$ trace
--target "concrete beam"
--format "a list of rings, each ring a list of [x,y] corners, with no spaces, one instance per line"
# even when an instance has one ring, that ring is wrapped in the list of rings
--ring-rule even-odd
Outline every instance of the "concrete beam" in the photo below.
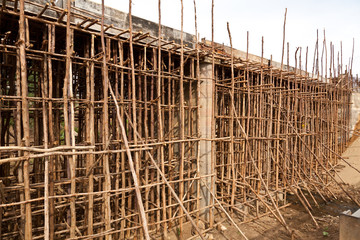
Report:
[[[105,9],[105,16],[104,23],[108,25],[112,24],[117,27],[125,30],[129,28],[128,22],[129,24],[128,14],[113,8],[106,6]],[[149,32],[151,36],[158,37],[158,24],[154,22],[146,20],[140,17],[132,16],[133,26],[133,31],[140,31],[144,33]],[[101,4],[96,3],[89,0],[75,0],[72,5],[76,7],[97,15],[100,20],[101,17]],[[174,41],[180,45],[180,39],[181,31],[166,26],[162,26],[162,36],[164,40],[170,41]],[[184,40],[184,44],[188,45],[190,48],[194,48],[194,35],[187,33],[183,33]],[[26,4],[26,12],[30,12],[36,14],[40,12],[42,8],[31,5]],[[66,8],[66,0],[59,0],[54,3],[59,7]],[[53,11],[46,11],[43,15],[45,16],[56,17]],[[44,5],[49,1],[47,0],[32,0],[35,2]],[[94,25],[90,29],[100,31],[99,25]],[[119,32],[117,32],[110,30],[106,33],[111,33],[115,35]],[[74,21],[75,24],[79,23],[79,21]]]

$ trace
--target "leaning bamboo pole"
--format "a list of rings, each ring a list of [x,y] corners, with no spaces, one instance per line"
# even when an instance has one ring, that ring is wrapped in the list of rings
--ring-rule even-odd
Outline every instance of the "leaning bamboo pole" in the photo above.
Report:
[[[152,163],[153,164],[163,180],[170,190],[176,200],[187,217],[198,234],[199,234],[200,238],[204,240],[205,239],[200,230],[196,224],[193,220],[190,214],[186,209],[183,203],[183,200],[180,199],[178,195],[170,184],[166,177],[159,167],[152,155],[150,151],[146,151],[146,153],[149,157]],[[139,140],[144,142],[144,140],[142,140],[140,134],[136,131],[135,130],[135,134],[137,134],[139,138]],[[113,95],[113,92],[111,86],[109,86],[111,94]],[[129,122],[132,128],[134,126],[132,122],[130,120]],[[115,98],[113,96],[114,101],[117,107],[117,102]],[[122,120],[118,117],[119,122]]]
[[[277,206],[276,205],[274,200],[266,184],[265,183],[264,179],[263,179],[259,170],[255,163],[255,161],[252,155],[250,147],[248,149],[250,159],[252,162],[255,170],[258,174],[258,176],[264,187],[267,195],[269,197],[272,204],[276,211],[281,222],[288,232],[291,233],[291,231],[285,221]],[[240,129],[244,135],[246,141],[249,142],[248,137],[243,127],[238,120],[238,124],[240,128]],[[234,105],[230,106],[234,109],[235,109],[235,106]],[[231,92],[230,93],[231,98],[233,98],[233,96]]]

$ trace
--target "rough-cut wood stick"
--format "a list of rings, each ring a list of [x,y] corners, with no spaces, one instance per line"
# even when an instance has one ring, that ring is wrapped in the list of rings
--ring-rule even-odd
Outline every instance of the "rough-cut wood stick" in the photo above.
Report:
[[[132,116],[132,120],[134,124],[134,129],[133,131],[138,129],[137,118],[137,114],[136,93],[136,86],[135,69],[134,58],[133,41],[134,35],[133,37],[132,20],[132,0],[129,0],[129,39],[128,37],[129,42],[129,46],[131,74],[131,92],[129,87],[129,94],[131,94],[131,102]],[[135,172],[139,179],[140,177],[139,171],[140,167],[139,158],[139,155],[136,151],[134,154],[134,158]],[[134,144],[137,144],[137,136],[133,133],[133,138]],[[131,204],[131,202],[128,203]]]
[[[233,225],[243,237],[245,240],[249,239],[246,236],[241,230],[235,222],[224,208],[220,202],[215,196],[214,193],[211,192],[209,187],[203,182],[203,183],[210,192],[212,196],[218,204],[222,210],[228,218]]]
[[[275,203],[273,197],[272,197],[270,192],[261,175],[261,173],[259,170],[251,153],[250,146],[249,144],[248,150],[250,158],[257,173],[264,187],[266,192],[270,199],[275,209],[278,214],[278,216],[281,220],[284,226],[289,233],[291,233],[291,231],[287,225],[283,217]],[[246,140],[248,143],[248,136],[243,128],[243,127],[238,119],[237,120],[238,124],[240,128],[243,133]],[[231,92],[229,92],[231,96],[232,99],[233,97],[233,96]],[[233,104],[232,107],[233,108],[235,109],[235,107]],[[235,110],[235,115],[237,116],[237,115]]]
[[[260,200],[264,205],[279,222],[280,224],[286,228],[286,223],[281,220],[279,216],[277,216],[273,209],[272,210],[270,205],[269,207],[269,205],[263,198],[265,197],[260,196],[258,192],[244,179],[244,183],[248,186],[252,193],[254,193],[254,194],[257,198],[257,200]]]
[[[257,172],[260,172],[278,208],[286,199],[286,193],[293,188],[302,204],[310,210],[312,206],[303,191],[315,189],[324,200],[334,196],[329,185],[329,176],[316,160],[310,150],[334,177],[334,167],[344,149],[349,130],[344,128],[348,123],[351,62],[345,68],[345,74],[336,77],[333,48],[331,43],[331,85],[299,73],[297,58],[295,71],[287,72],[285,65],[283,70],[264,64],[263,53],[258,61],[246,60],[234,58],[231,66],[230,54],[222,56],[213,51],[215,57],[213,84],[213,120],[211,132],[215,125],[217,137],[198,138],[195,128],[196,114],[200,106],[194,104],[194,95],[199,93],[195,86],[195,60],[196,50],[184,48],[184,77],[184,139],[180,139],[179,91],[180,73],[180,45],[152,37],[153,45],[137,41],[147,34],[133,32],[135,75],[135,84],[132,83],[129,49],[129,39],[114,39],[115,35],[123,30],[114,28],[116,34],[105,33],[106,54],[102,53],[99,37],[102,33],[76,28],[75,24],[70,24],[70,54],[73,80],[66,83],[67,102],[62,99],[61,84],[66,68],[66,51],[60,54],[46,48],[45,37],[40,50],[31,49],[39,44],[28,29],[46,29],[46,24],[50,25],[55,36],[55,27],[64,28],[64,23],[55,22],[65,10],[50,6],[48,10],[57,13],[57,18],[48,17],[39,19],[34,17],[45,5],[26,1],[26,6],[35,6],[39,10],[33,15],[25,15],[25,40],[29,48],[25,50],[28,76],[27,82],[29,89],[26,98],[29,104],[30,145],[21,142],[21,118],[16,119],[16,128],[11,129],[10,119],[21,114],[20,58],[16,71],[9,70],[9,81],[2,88],[0,96],[10,106],[2,105],[0,123],[1,133],[1,167],[14,185],[6,186],[6,192],[13,191],[15,200],[10,204],[1,200],[2,213],[7,208],[17,209],[15,215],[1,218],[9,231],[6,236],[23,237],[25,232],[25,205],[31,203],[32,209],[32,237],[36,239],[45,238],[45,227],[41,225],[44,216],[43,189],[46,185],[44,175],[45,157],[54,161],[54,168],[50,168],[49,185],[49,209],[54,209],[52,235],[62,238],[69,238],[71,225],[66,218],[71,217],[70,200],[76,199],[76,213],[84,213],[76,217],[75,238],[95,238],[110,235],[114,238],[126,238],[135,233],[143,232],[135,199],[136,195],[119,130],[114,102],[104,97],[108,83],[101,82],[104,57],[108,71],[108,81],[111,81],[127,133],[130,151],[139,151],[139,168],[135,167],[144,177],[138,178],[140,191],[143,197],[149,232],[163,231],[163,225],[172,226],[187,215],[179,215],[180,206],[150,160],[146,150],[153,156],[157,156],[156,163],[177,194],[182,183],[185,194],[180,199],[188,212],[194,220],[208,209],[219,206],[215,203],[201,208],[197,207],[201,194],[195,193],[194,186],[206,177],[218,180],[212,192],[229,213],[228,206],[235,211],[242,212],[229,204],[233,195],[234,202],[252,207],[260,217],[262,210],[272,213],[281,224],[283,223],[274,208],[267,193],[260,192],[264,187]],[[213,146],[212,162],[214,174],[199,176],[197,143],[210,140]],[[20,57],[19,51],[5,36],[1,50],[4,56],[1,73],[10,68],[13,60]],[[118,230],[105,231],[105,202],[108,193],[111,197],[114,217],[110,225]],[[22,164],[29,159],[29,187],[32,199],[25,201]],[[76,159],[76,194],[70,194],[71,172],[66,170],[70,158]],[[48,149],[45,148],[41,115],[43,111],[43,101],[48,110]],[[105,155],[109,155],[111,174],[115,188],[106,192]],[[43,86],[44,62],[48,64],[49,97],[42,96]],[[185,145],[183,180],[179,179],[180,142]],[[233,126],[234,133],[229,131],[230,119],[241,123],[248,137],[244,139],[241,129]],[[72,22],[82,22],[86,18],[72,7],[71,18]],[[67,114],[67,131],[70,135],[70,142],[64,143],[63,114]],[[159,128],[154,125],[159,115],[163,125],[163,140],[159,141]],[[105,137],[105,126],[109,127],[109,135],[117,137],[109,142]],[[207,50],[197,52],[205,57],[211,55],[211,47],[207,46]],[[133,119],[136,110],[137,127],[131,127],[128,121]],[[75,135],[74,128],[78,128],[77,145],[71,148]],[[287,120],[295,127],[299,137],[288,128]],[[160,162],[160,147],[165,150],[163,166]],[[138,133],[145,134],[145,144],[139,143]],[[110,116],[106,119],[103,110],[107,103]],[[160,72],[160,94],[157,94],[157,78]],[[91,109],[94,127],[87,121]],[[166,208],[162,199],[163,189],[166,189]],[[8,5],[8,15],[18,17]],[[132,96],[136,96],[136,109],[132,108]],[[158,55],[158,50],[156,41],[161,42],[161,51]],[[101,17],[91,13],[92,19],[88,22]],[[264,202],[265,210],[258,207],[260,202]],[[284,201],[280,201],[278,195],[284,193]],[[230,112],[238,113],[240,117],[230,116]],[[118,74],[122,74],[122,81],[118,83]],[[69,111],[63,112],[65,101]],[[138,144],[133,143],[134,136],[138,138]],[[60,144],[64,149],[52,149]],[[19,222],[19,226],[10,223],[15,220]],[[76,149],[84,145],[90,149]],[[125,59],[118,58],[123,51]],[[13,175],[7,173],[9,165]],[[216,200],[209,193],[210,201]],[[51,70],[51,61],[54,66],[53,74]],[[228,150],[233,143],[233,152]],[[230,68],[234,69],[230,79]],[[132,86],[136,86],[136,92],[132,91]],[[340,52],[338,69],[340,73]],[[55,80],[50,84],[52,74]],[[94,27],[100,28],[98,21]],[[158,102],[161,108],[157,113]],[[234,95],[232,100],[228,91]],[[327,111],[334,114],[322,114]],[[251,155],[256,163],[250,160]]]
[[[325,44],[325,39],[324,37],[322,50],[321,57],[321,72],[320,74],[322,79],[324,76],[324,71],[323,67],[324,68],[323,64],[324,60],[323,61],[325,49],[326,43]],[[324,36],[325,38],[325,35]],[[326,71],[326,68],[325,69]]]
[[[19,49],[21,76],[21,91],[22,115],[23,133],[23,137],[26,148],[30,146],[30,140],[29,117],[29,112],[28,101],[26,98],[28,93],[27,68],[25,46],[26,41],[25,38],[25,15],[24,10],[25,0],[20,0],[20,4],[19,8],[20,12],[19,23]],[[31,203],[25,203],[25,230],[24,234],[25,240],[28,240],[32,239],[32,224]],[[24,200],[28,202],[31,198],[30,193],[30,189],[29,164],[29,160],[25,160],[23,164],[24,184]],[[25,157],[29,155],[28,151],[23,153]]]
[[[214,100],[216,95],[215,90],[215,58],[214,27],[214,0],[212,0],[211,11],[211,26],[212,32],[211,43],[212,65],[212,71],[211,76],[213,93],[212,96]],[[214,140],[211,145],[211,170],[212,168],[214,172],[215,170],[215,163],[216,159],[215,156],[216,150],[215,152],[216,145]],[[213,227],[214,221],[213,212],[213,208],[209,208],[209,218],[210,228]],[[215,120],[214,117],[211,121],[211,138],[215,138]],[[215,181],[216,177],[212,177],[211,179],[210,188],[213,193],[214,191],[216,196],[215,188],[216,190]],[[212,116],[215,116],[215,101],[213,101],[212,108]],[[213,205],[215,199],[211,198],[210,199],[210,205]]]
[[[12,146],[8,146],[4,147],[0,147],[0,152],[3,151],[19,151],[38,152],[47,153],[59,151],[64,150],[86,150],[93,149],[96,147],[94,146],[61,146],[50,148],[42,148],[30,147]]]
[[[351,62],[349,68],[350,66],[350,72],[349,70],[351,76],[352,74],[352,70],[354,55],[355,41],[354,37],[353,39],[352,54],[351,58]]]
[[[235,197],[236,186],[235,182],[236,178],[235,164],[234,151],[234,111],[236,111],[236,109],[231,107],[230,110],[230,121],[229,125],[230,141],[230,145],[229,152],[231,168],[232,176],[233,182],[232,180],[231,199],[231,205],[234,205]],[[232,43],[232,39],[229,24],[229,22],[227,22],[227,29],[230,43],[231,57],[231,88],[230,90],[233,97],[234,95],[234,89],[235,85],[234,80],[234,60]],[[230,102],[231,106],[235,105],[234,104],[234,99],[235,98],[231,97]]]
[[[120,69],[116,68],[115,77],[115,95],[116,99],[120,99],[119,88],[119,84],[120,84],[122,90],[123,86],[123,79],[124,81],[123,71],[120,71],[120,82],[119,79],[119,70]],[[118,60],[122,66],[123,61],[122,50],[122,46],[121,41],[116,41],[118,49],[114,50],[115,54],[116,58],[115,56],[114,62],[118,62]],[[119,174],[120,170],[125,168],[121,168],[121,162],[123,162],[125,157],[123,153],[116,155],[115,168],[115,172]],[[118,199],[115,203],[115,218],[119,218],[120,216],[121,211],[123,210],[123,206],[120,206],[120,198],[118,198]],[[117,175],[116,174],[115,185],[115,190],[121,189],[120,188],[120,179],[123,177],[124,173]],[[118,121],[115,120],[116,124],[114,126],[116,129],[116,133],[115,135],[117,140],[121,139],[120,127]],[[115,225],[116,227],[117,228],[124,229],[124,221],[119,222],[121,223]],[[121,238],[125,237],[121,234],[123,233],[119,233],[114,236],[115,239]],[[115,115],[112,119],[116,118],[116,112],[112,113]],[[122,115],[120,111],[120,116]],[[119,147],[121,148],[121,144]],[[124,183],[121,184],[124,185]],[[145,210],[147,210],[146,207]],[[122,196],[123,198],[123,193]]]
[[[73,103],[74,102],[70,101],[70,112],[69,109],[69,101],[68,96],[71,100],[72,96],[72,63],[71,56],[73,49],[73,32],[70,28],[71,22],[71,15],[67,13],[66,34],[66,64],[64,84],[63,90],[64,102],[64,125],[65,139],[66,145],[75,146],[74,125],[74,108]],[[68,156],[68,166],[67,173],[71,180],[70,186],[68,190],[72,194],[74,194],[76,190],[75,169],[75,161],[74,156]],[[71,238],[75,237],[76,225],[76,213],[75,198],[70,198],[70,215],[68,216],[68,220],[70,223],[70,236]],[[67,12],[71,12],[71,0],[67,0]]]
[[[284,82],[283,81],[283,71],[284,53],[285,49],[286,31],[286,22],[287,12],[287,8],[285,8],[283,31],[283,33],[282,54],[280,71],[280,83]],[[281,114],[279,108],[277,118],[277,136],[279,139],[280,129],[280,120]],[[280,140],[276,141],[276,162],[278,163],[279,161],[279,154]],[[277,190],[278,188],[279,183],[278,178],[279,171],[278,167],[278,164],[276,165],[276,169],[275,186]],[[287,148],[288,144],[286,139],[285,146],[285,152],[287,152]],[[289,104],[289,96],[287,99],[287,104]],[[288,79],[288,89],[290,89],[289,86],[290,84]],[[286,135],[288,131],[286,127],[285,132]],[[287,66],[287,70],[289,70],[289,63]],[[281,90],[280,92],[280,102],[281,100]],[[287,55],[289,59],[289,52]],[[289,111],[286,113],[289,114]],[[289,45],[288,48],[289,50]],[[285,178],[287,177],[286,175]]]
[[[50,217],[49,212],[50,214],[49,203],[49,157],[45,157],[44,170],[44,238],[45,240],[49,240],[50,238],[50,230],[49,223]],[[45,100],[42,101],[42,105],[43,125],[44,149],[48,149],[48,126],[47,105]],[[45,99],[48,95],[48,76],[47,59],[47,55],[45,55],[43,65],[43,76],[41,80],[42,97]]]
[[[90,104],[86,111],[86,117],[87,121],[86,130],[87,135],[86,138],[90,145],[90,146],[95,147],[94,124],[94,103],[93,105],[94,97],[94,64],[91,60],[88,64],[86,72],[87,76],[86,81],[86,98],[90,103]],[[94,200],[93,195],[89,195],[88,200],[88,207],[86,216],[87,226],[87,235],[93,235],[93,206]],[[88,183],[87,192],[93,192],[94,184],[93,173],[90,169],[94,162],[94,154],[88,154],[86,160],[87,160],[86,165],[86,174],[88,177]],[[90,35],[90,40],[89,47],[90,47],[88,55],[91,59],[94,55],[95,47],[94,39],[94,35]]]
[[[108,45],[109,51],[106,51],[105,45],[104,28],[104,13],[105,9],[104,0],[102,0],[101,31],[101,43],[103,54],[102,70],[103,84],[103,96],[104,100],[103,109],[103,123],[102,121],[103,129],[103,135],[104,151],[107,147],[106,144],[109,140],[109,119],[108,114],[109,110],[108,105],[108,81],[109,83],[108,74],[108,68],[106,63],[107,61],[106,56],[106,52],[110,52],[110,41]],[[104,195],[104,209],[105,207],[104,215],[105,231],[111,231],[111,215],[110,194],[107,192]],[[104,190],[109,192],[111,189],[110,168],[109,163],[109,154],[103,155],[103,170],[105,177]],[[112,239],[112,235],[106,235],[104,239],[110,240]]]
[[[284,54],[285,42],[285,36],[286,24],[287,8],[285,8],[284,22],[283,29],[283,37],[282,52],[281,65],[280,69],[281,71],[280,75],[281,74],[282,77],[283,63]],[[282,80],[280,76],[280,81]]]
[[[189,213],[184,206],[178,195],[177,195],[175,191],[170,184],[165,175],[164,175],[154,159],[150,151],[146,151],[147,154],[163,180],[166,184],[184,212],[195,229],[198,233],[200,235],[201,239],[204,239],[201,232],[191,217]],[[111,86],[109,86],[110,92],[113,97],[114,102],[117,110],[119,109],[118,106],[117,101],[114,97],[114,95]],[[136,131],[135,131],[140,141],[144,143],[144,141],[141,137],[139,133]],[[133,128],[133,123],[129,119],[129,123]],[[120,120],[121,120],[119,117],[117,118]],[[182,182],[180,179],[179,182]]]
[[[327,146],[323,143],[321,143],[322,145],[334,154],[339,158],[342,160],[349,166],[359,173],[360,173],[360,170],[356,168],[346,160],[340,155]]]
[[[157,54],[158,60],[158,65],[157,88],[157,98],[158,126],[159,141],[162,142],[164,141],[163,130],[163,124],[161,104],[161,71],[162,67],[161,48],[161,41],[158,41],[158,56]],[[161,192],[162,208],[163,206],[162,217],[164,222],[163,225],[163,230],[164,238],[166,239],[168,234],[167,233],[166,208],[166,193],[165,184],[162,188]],[[161,29],[161,0],[158,0],[158,13],[159,17],[158,28],[158,37],[160,40],[162,36]],[[160,145],[160,164],[162,172],[165,172],[164,157],[164,149],[163,145]]]
[[[340,57],[341,63],[340,61],[340,66],[338,67],[341,75],[343,74],[343,56],[342,45],[342,41],[340,41]]]
[[[181,45],[180,52],[180,90],[179,88],[180,94],[180,130],[179,128],[180,134],[180,139],[183,140],[185,139],[185,122],[184,101],[184,77],[183,79],[184,73],[184,55],[183,32],[183,0],[180,0],[181,4],[181,24],[180,45]],[[180,158],[179,175],[180,173],[179,179],[182,181],[184,178],[184,169],[185,155],[184,157],[185,151],[185,146],[184,142],[180,142]],[[179,198],[182,199],[184,195],[184,182],[180,182],[179,185]],[[180,233],[183,229],[183,220],[181,217],[179,220],[179,223]],[[183,209],[181,208],[179,212],[180,215],[183,215]]]
[[[326,41],[325,28],[324,31],[324,40],[325,54],[325,80],[327,83],[327,71],[328,73],[327,64],[327,46]]]
[[[318,80],[320,76],[319,65],[319,39],[318,34],[319,36],[318,32],[318,28],[317,31],[317,37],[316,52],[316,70]]]
[[[325,171],[334,181],[343,191],[351,200],[359,206],[360,206],[360,203],[350,194],[345,190],[341,184],[337,182],[335,178],[323,164],[319,159],[318,157],[311,149],[303,140],[300,136],[296,129],[292,124],[288,122],[288,123],[292,128],[294,132],[300,140],[313,156],[316,161]],[[335,170],[335,174],[338,175],[338,174]]]
[[[174,190],[169,183],[159,167],[152,156],[148,150],[147,153],[151,160],[153,164],[161,176],[163,180],[164,181],[179,204],[182,210],[183,210],[193,226],[201,238],[201,239],[205,240],[205,239],[202,234],[202,233],[194,221],[191,217],[189,213],[184,206],[182,202]]]
[[[196,9],[196,0],[194,0],[194,13],[195,33],[195,38],[196,58],[196,70],[197,90],[196,103],[199,107],[200,103],[200,58],[198,40],[197,18]],[[197,197],[196,195],[197,203],[197,209],[201,208],[200,207],[200,201],[201,185],[201,181],[197,181]],[[197,145],[197,161],[196,159],[197,172],[200,173],[200,150],[201,152],[200,146],[200,142],[198,142]],[[197,134],[200,134],[200,111],[198,108],[197,113],[197,123],[196,121],[197,127]],[[199,221],[200,213],[198,213],[197,216],[197,222]]]
[[[41,10],[37,16],[37,17],[41,17],[44,12],[46,11],[49,6],[49,3],[46,3],[42,10]]]
[[[142,222],[142,226],[144,231],[144,235],[146,240],[150,240],[149,232],[148,229],[148,225],[145,213],[141,195],[139,187],[139,184],[137,175],[135,171],[134,164],[130,150],[125,128],[122,121],[120,114],[120,110],[114,93],[111,86],[110,82],[108,82],[110,92],[116,107],[117,113],[117,119],[119,123],[121,129],[121,133],[123,137],[124,144],[129,163],[130,168],[134,183],[137,201],[139,209]]]
[[[24,161],[30,159],[42,158],[45,157],[53,156],[57,156],[64,155],[62,156],[81,155],[91,154],[94,155],[100,155],[114,153],[122,153],[127,151],[123,149],[118,149],[120,150],[110,150],[92,151],[72,152],[55,152],[45,153],[33,155],[31,154],[27,156],[8,158],[0,159],[0,164],[9,163],[7,162]],[[140,147],[138,148],[131,148],[130,151],[135,151],[133,152],[146,150],[148,149],[152,149],[153,148],[145,147]],[[89,177],[91,174],[91,168],[90,167],[89,172]],[[89,165],[94,167],[94,164]]]
[[[289,188],[298,198],[301,203],[312,219],[316,227],[319,228],[319,226],[316,220],[313,216],[313,215],[309,209],[305,204],[303,200],[302,200],[297,192],[288,181],[285,177],[284,180]],[[283,174],[285,174],[285,170],[279,165],[279,168]],[[300,178],[301,178],[299,173],[297,172],[298,173]],[[277,162],[274,163],[278,164]],[[297,184],[296,182],[295,184]]]
[[[16,145],[19,146],[22,144],[21,141],[22,136],[21,131],[21,117],[22,113],[21,109],[22,105],[22,101],[21,103],[20,101],[16,103]],[[20,57],[19,50],[17,50],[16,65],[16,80],[15,84],[16,88],[16,95],[21,97],[21,90],[22,92],[21,83],[21,74]],[[20,228],[19,230],[23,235],[25,231],[25,205],[21,204],[20,207],[20,215],[21,213],[20,222]],[[19,167],[17,171],[17,178],[19,183],[23,185],[24,179],[23,168]],[[23,192],[21,193],[19,197],[20,202],[25,201]],[[18,155],[21,156],[23,152],[19,151],[18,150]],[[2,120],[0,120],[0,129],[2,125]],[[1,76],[1,70],[0,72],[0,78]],[[1,137],[0,139],[0,145],[1,143]],[[0,92],[2,92],[1,88]],[[1,110],[0,113],[1,115]],[[0,154],[1,156],[1,151]]]

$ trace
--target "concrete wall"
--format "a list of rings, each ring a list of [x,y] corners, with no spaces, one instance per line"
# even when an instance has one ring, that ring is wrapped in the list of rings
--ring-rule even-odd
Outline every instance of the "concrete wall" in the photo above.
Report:
[[[117,27],[123,29],[128,29],[128,14],[110,7],[105,7],[105,24],[112,24]],[[158,37],[158,24],[139,17],[133,16],[133,31],[141,31],[144,33],[149,32],[151,36]],[[99,19],[101,16],[101,4],[96,3],[89,0],[75,0],[73,4],[76,7],[98,15]],[[162,25],[162,35],[165,40],[170,41],[174,41],[180,44],[180,37],[181,31]],[[186,44],[193,49],[195,46],[194,40],[195,36],[192,34],[184,33],[184,44]],[[240,50],[234,49],[234,56],[242,59],[246,59],[246,52]],[[222,44],[215,43],[215,47],[222,50],[226,53],[230,55],[230,47],[226,46]],[[67,0],[56,0],[56,5],[65,9]],[[253,54],[249,54],[249,60],[260,62],[261,58]],[[26,10],[32,12],[37,13],[41,11],[41,8],[34,7]],[[280,68],[281,64],[273,60],[272,65],[277,68]],[[35,0],[33,1],[45,5],[48,1],[46,0]],[[95,25],[90,28],[95,30],[100,31],[99,25]],[[52,12],[46,11],[44,15],[55,16]],[[118,32],[113,31],[110,29],[107,33],[113,33],[115,36]],[[210,41],[204,40],[204,44],[205,43],[209,45],[212,43]],[[271,60],[263,58],[264,63],[267,63]],[[294,71],[294,67],[289,67],[289,71]],[[284,69],[288,68],[284,64]]]
[[[211,139],[211,129],[213,117],[213,93],[212,68],[212,64],[204,62],[200,66],[200,75],[201,79],[200,90],[200,117],[199,121],[200,127],[200,133],[202,138]],[[211,163],[212,149],[211,150],[212,145],[211,141],[200,141],[200,172],[201,176],[208,175],[212,173],[212,167]],[[206,178],[202,180],[207,187],[202,184],[201,188],[202,198],[200,203],[200,207],[203,208],[210,205],[210,192],[207,190],[210,189],[211,183],[211,178]],[[204,213],[206,219],[208,215],[208,209]]]
[[[356,92],[353,92],[351,98],[352,105],[350,107],[351,114],[350,115],[350,130],[353,130],[356,124],[360,119],[360,93]],[[350,132],[350,136],[352,136],[352,132]]]
[[[105,6],[105,17],[104,22],[109,25],[112,24],[116,27],[123,29],[128,29],[129,25],[128,24],[129,20],[128,18],[128,14],[110,7]],[[135,16],[132,17],[133,23],[133,31],[141,31],[145,33],[149,32],[151,36],[158,37],[158,24]],[[85,10],[94,14],[98,15],[97,18],[101,18],[101,13],[102,9],[101,4],[96,3],[88,0],[75,0],[72,6]],[[162,25],[162,35],[164,40],[170,41],[174,41],[180,44],[180,39],[181,31],[168,27]],[[183,36],[184,44],[186,44],[190,47],[194,47],[194,35],[184,32]],[[63,8],[66,8],[66,0],[56,0],[56,5]],[[36,13],[40,12],[42,8],[33,7],[25,9],[30,12]],[[44,5],[50,1],[44,0],[35,0],[33,1]],[[55,16],[52,11],[47,11],[43,14],[46,16]],[[100,31],[99,25],[94,25],[91,29]],[[119,32],[110,30],[109,29],[108,33],[112,33],[115,35]],[[126,1],[124,4],[128,4]]]

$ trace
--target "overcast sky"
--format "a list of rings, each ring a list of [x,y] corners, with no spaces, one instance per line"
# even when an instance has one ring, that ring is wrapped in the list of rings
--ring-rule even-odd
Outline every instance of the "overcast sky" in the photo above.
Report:
[[[321,55],[324,28],[326,32],[326,36],[328,55],[328,65],[330,56],[330,40],[335,46],[336,57],[340,47],[340,41],[343,41],[343,65],[348,65],[352,50],[352,42],[355,37],[355,49],[353,67],[354,75],[360,73],[360,20],[358,16],[360,12],[360,0],[354,0],[296,0],[255,0],[251,1],[235,0],[215,0],[215,41],[229,45],[229,40],[225,23],[229,21],[234,47],[240,50],[246,51],[246,31],[250,32],[250,41],[249,52],[256,55],[261,55],[261,37],[264,36],[264,57],[269,58],[272,53],[274,61],[281,62],[282,40],[282,33],[285,9],[287,7],[286,42],[290,42],[290,63],[294,66],[295,51],[297,47],[302,47],[304,60],[307,45],[309,49],[309,59],[308,70],[312,68],[312,61],[316,39],[316,30],[319,29],[320,45],[319,50]],[[211,39],[211,0],[197,0],[198,31],[201,38]],[[180,0],[162,0],[162,24],[180,30],[181,18]],[[133,15],[158,23],[158,0],[133,0]],[[193,0],[184,0],[184,32],[194,33],[194,13]],[[105,5],[118,9],[124,12],[128,12],[128,1],[110,0],[105,0]],[[102,0],[92,0],[100,4]],[[302,59],[304,68],[305,61]]]

